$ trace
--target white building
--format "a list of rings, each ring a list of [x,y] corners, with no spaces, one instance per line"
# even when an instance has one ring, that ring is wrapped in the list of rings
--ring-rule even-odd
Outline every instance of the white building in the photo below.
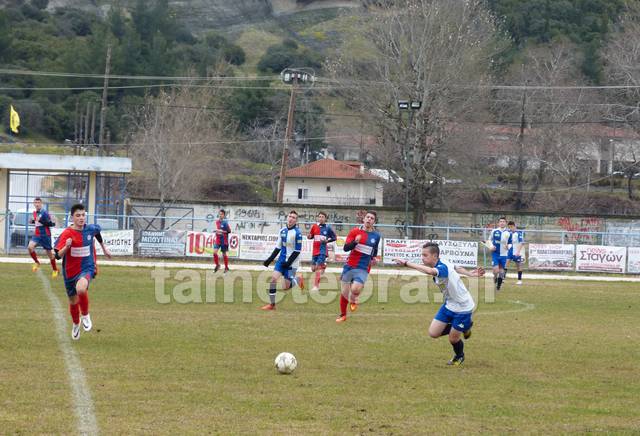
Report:
[[[328,205],[336,205],[383,206],[383,180],[367,171],[361,162],[351,161],[340,161],[329,159],[323,159],[295,168],[289,169],[285,174],[284,203]]]

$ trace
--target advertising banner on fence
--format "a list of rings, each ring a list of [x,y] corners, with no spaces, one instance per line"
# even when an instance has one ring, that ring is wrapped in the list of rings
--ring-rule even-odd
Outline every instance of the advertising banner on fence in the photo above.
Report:
[[[187,231],[187,240],[185,250],[185,255],[189,257],[195,257],[212,258],[216,234],[212,233],[192,231]],[[239,244],[240,238],[238,234],[232,233],[234,234],[229,235],[229,249],[227,253],[230,258],[236,258],[239,254]],[[220,251],[219,255],[223,255]]]
[[[434,240],[440,247],[440,255],[443,259],[460,266],[473,268],[477,267],[478,244],[476,242],[464,241],[456,241]],[[392,264],[394,258],[406,259],[415,263],[422,263],[422,246],[430,240],[390,239],[384,238],[384,264]]]
[[[103,242],[110,252],[112,256],[132,256],[134,251],[133,249],[134,243],[134,230],[106,230],[101,232],[103,238]],[[100,244],[96,241],[95,244],[97,255],[103,255],[102,248]]]
[[[187,231],[172,230],[152,231],[140,231],[140,240],[138,244],[139,253],[141,256],[156,257],[183,257],[185,254],[186,239]]]
[[[240,235],[240,258],[246,260],[265,260],[270,256],[277,243],[279,238],[279,234],[243,234]]]
[[[529,244],[529,252],[528,267],[532,270],[570,271],[574,271],[575,246],[571,244],[532,244]]]
[[[628,264],[627,273],[640,274],[640,247],[628,247]]]
[[[134,230],[104,230],[100,232],[104,243],[110,251],[112,256],[133,256],[134,236]],[[51,228],[52,242],[53,244],[65,228],[61,228],[55,227]],[[101,245],[94,240],[94,244],[97,255],[101,256],[103,253]]]
[[[264,260],[268,258],[277,244],[279,238],[279,234],[272,235],[258,234],[246,234],[242,233],[239,238],[240,244],[240,258],[246,260]],[[300,257],[301,261],[308,262],[312,261],[313,240],[308,240],[303,232],[302,250]]]
[[[621,247],[602,246],[588,245],[577,245],[576,250],[576,270],[580,272],[597,272],[624,273],[626,268],[626,257],[627,247]]]

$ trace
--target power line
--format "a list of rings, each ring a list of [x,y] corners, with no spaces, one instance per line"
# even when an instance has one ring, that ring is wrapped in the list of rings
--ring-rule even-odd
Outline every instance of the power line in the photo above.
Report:
[[[178,87],[189,88],[222,89],[253,89],[276,90],[286,90],[290,89],[282,86],[245,86],[223,85],[202,85],[170,83],[170,84],[129,85],[123,86],[109,86],[109,89],[133,89],[156,88]],[[103,89],[102,85],[92,87],[0,87],[0,90],[5,91],[74,91],[97,90]],[[308,89],[309,91],[314,90],[328,90],[332,88],[313,87]]]
[[[109,79],[134,80],[158,80],[181,81],[278,81],[280,76],[217,76],[209,77],[187,76],[157,76],[135,75],[109,75]],[[4,69],[0,68],[0,74],[9,75],[38,76],[56,77],[77,78],[90,78],[102,80],[106,77],[104,74],[79,73],[57,72],[9,69]]]

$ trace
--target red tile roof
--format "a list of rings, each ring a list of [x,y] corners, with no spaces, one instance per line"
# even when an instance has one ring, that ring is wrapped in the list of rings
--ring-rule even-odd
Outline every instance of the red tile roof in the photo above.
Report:
[[[359,180],[372,180],[381,181],[383,180],[365,170],[362,173],[359,168],[362,164],[360,162],[348,161],[341,161],[330,159],[322,159],[299,167],[286,170],[285,177],[308,178],[340,179]]]

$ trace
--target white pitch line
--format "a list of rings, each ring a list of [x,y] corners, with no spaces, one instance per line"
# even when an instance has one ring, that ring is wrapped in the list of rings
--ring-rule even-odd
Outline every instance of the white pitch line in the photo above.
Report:
[[[574,281],[593,281],[616,282],[640,283],[640,277],[636,274],[612,276],[580,275],[552,274],[543,274],[526,272],[525,276],[525,280],[551,280]],[[98,264],[108,266],[138,267],[151,268],[161,266],[165,268],[176,269],[204,269],[208,270],[212,269],[211,263],[168,262],[163,259],[159,259],[155,261],[117,260],[103,260],[101,259]],[[373,269],[371,275],[381,275],[404,276],[423,275],[423,273],[417,271],[405,269],[399,269],[386,268],[382,269]],[[235,264],[231,266],[232,270],[262,272],[268,270],[259,263],[254,264]],[[33,262],[31,258],[25,257],[0,257],[0,263],[21,264],[29,264]],[[328,273],[342,273],[342,267],[329,267],[324,270]],[[306,266],[298,269],[298,272],[310,272],[310,268]]]
[[[64,360],[69,380],[73,393],[74,411],[78,421],[78,433],[85,435],[95,435],[99,433],[97,422],[94,411],[94,407],[90,391],[86,379],[85,373],[76,350],[72,346],[70,342],[70,324],[67,319],[66,313],[58,298],[51,289],[51,285],[48,279],[44,276],[43,272],[39,269],[38,276],[43,285],[43,289],[52,306],[58,341]]]

